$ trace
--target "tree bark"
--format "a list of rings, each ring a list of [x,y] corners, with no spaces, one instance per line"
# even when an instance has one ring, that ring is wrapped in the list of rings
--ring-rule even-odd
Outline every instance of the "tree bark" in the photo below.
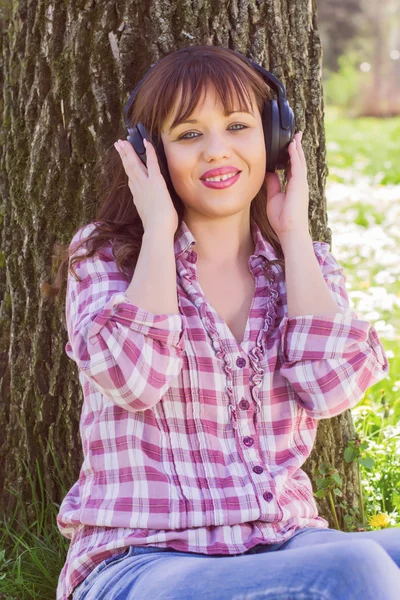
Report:
[[[97,203],[93,183],[93,168],[97,157],[124,133],[122,109],[131,91],[153,63],[167,53],[187,45],[202,44],[220,45],[238,50],[273,72],[286,86],[288,100],[295,113],[296,129],[304,131],[303,144],[307,158],[310,195],[309,214],[313,239],[331,242],[324,191],[327,172],[321,69],[321,47],[316,15],[316,0],[284,2],[277,0],[174,0],[129,0],[125,3],[66,2],[44,3],[6,0],[0,7],[1,62],[0,73],[3,92],[0,101],[2,124],[0,196],[0,391],[1,397],[0,428],[0,514],[11,515],[16,503],[10,487],[28,503],[33,497],[23,462],[29,467],[39,493],[36,460],[50,498],[59,504],[63,498],[50,449],[54,449],[66,490],[77,480],[82,461],[79,419],[83,397],[75,364],[66,356],[65,291],[57,302],[40,296],[41,281],[52,281],[56,273],[52,258],[54,242],[69,243],[76,228],[94,218]],[[354,432],[350,411],[339,417],[320,422],[316,446],[304,467],[315,485],[316,470],[322,460],[338,468],[343,480],[344,499],[353,507],[358,505],[356,468],[344,462],[343,453],[348,439]],[[327,499],[318,500],[320,512],[335,527]]]

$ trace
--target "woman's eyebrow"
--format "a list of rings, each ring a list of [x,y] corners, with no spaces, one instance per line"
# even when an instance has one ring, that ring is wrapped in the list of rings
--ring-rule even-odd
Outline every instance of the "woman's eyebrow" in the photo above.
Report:
[[[178,121],[174,126],[170,128],[168,133],[170,134],[172,131],[174,129],[180,125],[186,123],[194,124],[199,122],[195,119],[187,119],[183,121]],[[246,110],[247,111],[242,111],[236,110],[238,111],[232,111],[226,114],[226,118],[235,113],[239,113],[248,114],[252,116],[254,116],[254,114],[253,113]]]

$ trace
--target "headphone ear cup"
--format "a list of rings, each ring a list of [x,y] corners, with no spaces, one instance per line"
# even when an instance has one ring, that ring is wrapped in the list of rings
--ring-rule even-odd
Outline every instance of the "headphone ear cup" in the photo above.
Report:
[[[147,169],[147,160],[146,149],[143,142],[143,138],[149,141],[154,147],[161,173],[166,181],[170,179],[165,153],[161,139],[153,141],[149,131],[143,123],[139,122],[136,126],[128,129],[128,134],[127,141],[129,141],[144,165]]]
[[[281,117],[279,110],[279,106],[276,100],[272,99],[265,102],[262,117],[264,132],[267,160],[266,165],[266,172],[274,172],[278,169],[284,169],[289,165],[290,157],[288,147],[294,136],[294,114],[287,101],[282,105],[282,109],[285,113],[283,116],[282,121],[289,122],[289,127],[285,129],[281,127]]]
[[[274,172],[276,168],[278,156],[279,132],[279,117],[277,104],[275,100],[272,99],[265,102],[262,117],[262,119],[266,151],[266,172]]]
[[[276,167],[278,169],[284,169],[289,165],[290,159],[289,151],[288,147],[294,136],[295,125],[294,118],[294,113],[286,99],[281,101],[280,108],[282,114],[280,115],[281,119],[284,123],[288,123],[288,128],[282,128],[279,121],[279,136],[278,153]]]
[[[158,160],[160,171],[168,187],[169,191],[174,190],[168,167],[167,159],[165,154],[164,147],[162,141],[161,136],[154,139],[154,146]]]
[[[142,123],[137,123],[137,125],[131,128],[128,128],[128,134],[127,141],[129,141],[144,165],[147,167],[146,150],[143,141],[143,137],[150,141],[150,136],[149,132],[146,128]]]

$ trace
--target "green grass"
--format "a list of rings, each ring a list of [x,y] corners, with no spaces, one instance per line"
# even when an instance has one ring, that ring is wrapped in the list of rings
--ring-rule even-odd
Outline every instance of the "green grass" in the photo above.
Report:
[[[32,501],[27,508],[15,490],[9,490],[16,497],[16,507],[13,515],[9,520],[1,519],[0,524],[0,600],[55,600],[59,575],[65,562],[69,545],[69,541],[59,533],[56,520],[59,509],[59,505],[51,501],[43,486],[43,482],[38,462],[36,461],[37,473],[35,477],[39,483],[40,493],[39,497],[36,491],[33,477],[24,462],[26,473],[30,483]],[[61,480],[59,466],[54,451],[50,448],[58,475],[58,480],[64,497],[67,491]],[[18,513],[23,517],[17,520]]]
[[[333,254],[344,268],[347,290],[357,313],[375,325],[388,357],[390,371],[388,377],[369,389],[360,403],[352,411],[356,432],[367,448],[363,452],[364,464],[360,464],[364,503],[367,516],[384,512],[388,515],[392,526],[399,526],[400,522],[400,262],[397,255],[400,244],[400,166],[397,159],[400,130],[400,118],[381,119],[371,118],[346,118],[338,107],[327,106],[325,124],[329,173],[326,189],[329,225],[332,230]]]
[[[341,174],[335,170],[351,170],[365,175],[372,178],[376,177],[382,185],[395,184],[400,184],[399,140],[400,136],[400,117],[381,119],[369,117],[354,119],[343,116],[344,111],[336,107],[325,106],[325,131],[327,147],[327,161],[331,172],[330,177],[339,181],[343,181]]]
[[[400,353],[397,345],[384,342],[385,349],[393,348],[396,353],[393,358],[389,359],[391,372],[389,378],[380,382],[368,390],[363,399],[352,411],[356,429],[361,439],[368,443],[367,449],[365,453],[372,461],[370,468],[362,468],[362,480],[364,491],[364,500],[369,514],[386,513],[391,519],[391,524],[400,526],[400,433],[399,429],[400,417],[400,397],[399,393]]]

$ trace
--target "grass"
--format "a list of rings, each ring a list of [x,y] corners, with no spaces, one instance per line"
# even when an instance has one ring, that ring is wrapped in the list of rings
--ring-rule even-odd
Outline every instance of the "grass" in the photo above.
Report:
[[[381,119],[371,118],[350,119],[343,116],[343,112],[335,107],[327,107],[325,124],[329,173],[326,190],[329,225],[332,230],[332,252],[343,267],[346,277],[346,285],[352,305],[361,318],[369,320],[375,327],[387,353],[390,371],[388,377],[369,389],[362,400],[352,411],[356,431],[364,446],[360,466],[366,515],[370,518],[375,514],[385,514],[391,526],[399,526],[400,522],[400,265],[398,254],[400,243],[400,167],[397,160],[400,129],[400,118]]]
[[[345,183],[337,169],[352,171],[356,174],[361,173],[370,177],[384,185],[392,184],[396,185],[400,184],[400,163],[398,159],[400,132],[400,117],[384,119],[369,117],[354,119],[343,116],[344,111],[336,107],[325,106],[325,128],[327,144],[327,159],[331,178]]]
[[[35,514],[33,519],[29,516],[26,507],[15,490],[9,490],[16,497],[16,507],[12,516],[9,520],[1,519],[0,527],[0,600],[54,600],[59,575],[65,562],[69,544],[69,540],[62,536],[57,527],[56,519],[60,506],[46,497],[39,465],[36,460],[37,476],[40,492],[38,496],[33,478],[26,464],[24,463],[26,473],[30,483],[32,501],[29,506],[29,514]],[[67,491],[61,480],[59,466],[54,451],[50,448],[58,474],[58,480],[64,497]],[[16,514],[23,515],[21,520],[17,520]]]
[[[400,230],[399,202],[400,188],[391,188],[400,183],[400,167],[397,160],[400,119],[360,119],[352,120],[342,117],[338,109],[326,107],[326,122],[327,156],[330,174],[327,183],[328,218],[333,235],[333,253],[345,269],[350,299],[356,311],[374,324],[387,352],[390,363],[389,377],[369,389],[362,400],[352,412],[358,437],[363,444],[358,461],[363,489],[363,501],[366,521],[370,524],[374,515],[385,516],[383,526],[399,527],[400,497],[400,268],[398,257]],[[38,463],[37,476],[41,493],[38,497],[31,474],[26,470],[31,483],[34,520],[28,518],[26,508],[15,493],[23,518],[19,523],[15,517],[0,522],[0,600],[54,600],[58,577],[66,559],[69,543],[59,532],[56,522],[59,506],[46,497]],[[349,509],[347,530],[352,530],[360,520],[360,515]],[[59,481],[64,497],[67,492],[59,476]],[[52,452],[58,475],[60,473],[56,457]]]

